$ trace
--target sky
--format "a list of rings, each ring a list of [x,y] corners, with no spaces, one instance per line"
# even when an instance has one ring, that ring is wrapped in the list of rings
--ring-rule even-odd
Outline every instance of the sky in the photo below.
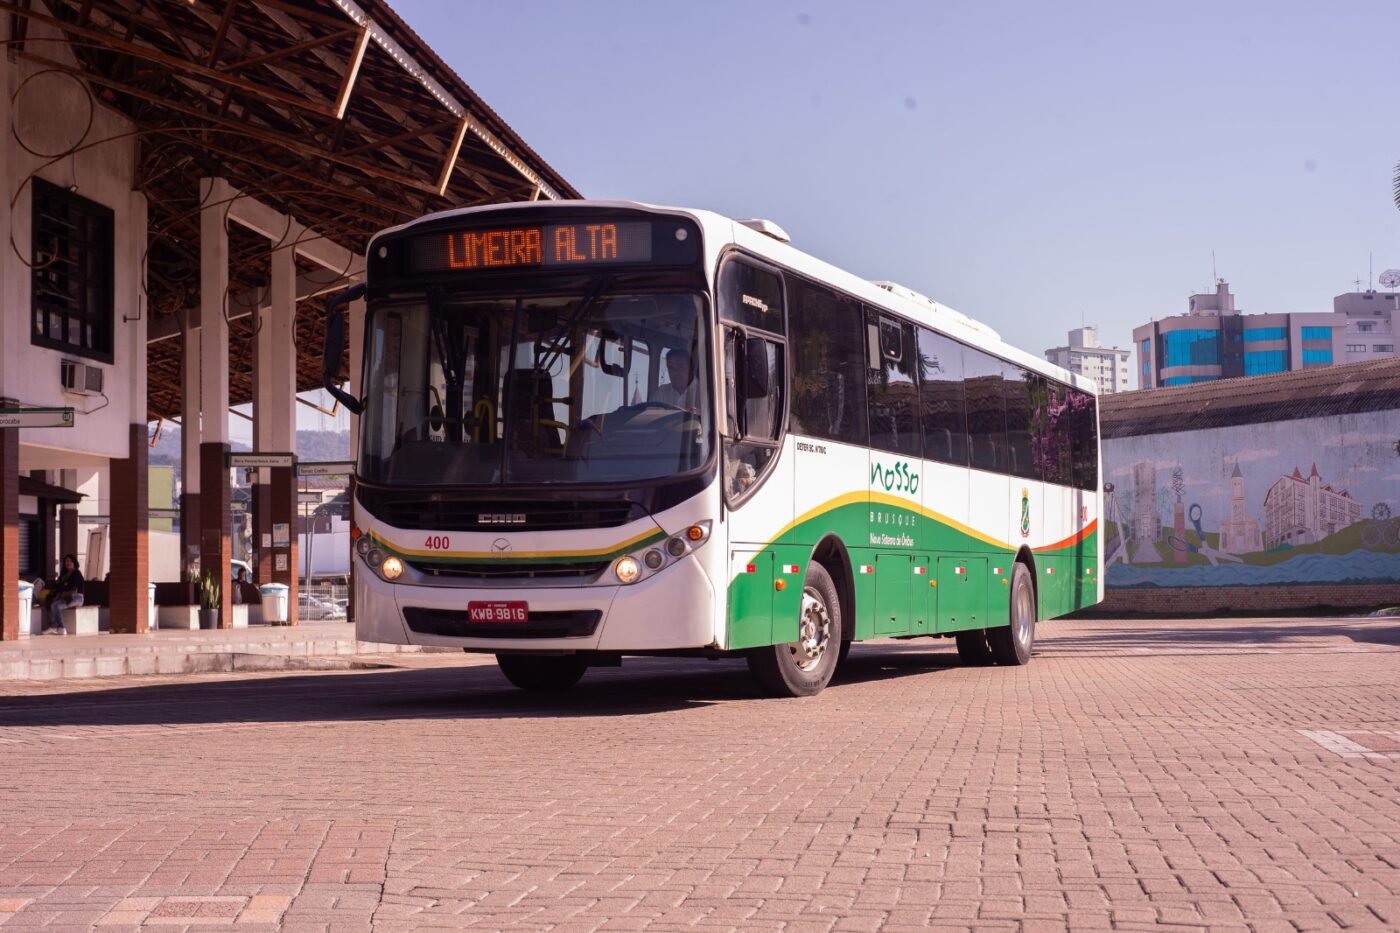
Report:
[[[1213,263],[1245,312],[1330,311],[1332,299],[1369,275],[1400,265],[1400,217],[1390,193],[1400,142],[1394,107],[1400,64],[1393,45],[1400,9],[1394,2],[997,3],[993,2],[674,2],[504,3],[390,0],[395,10],[545,159],[587,197],[630,199],[770,218],[787,230],[796,246],[866,278],[896,280],[990,324],[1011,342],[1037,354],[1065,342],[1067,329],[1094,323],[1106,344],[1129,347],[1133,326],[1184,311],[1188,295],[1211,288]]]
[[[993,326],[1010,342],[1036,354],[1065,343],[1069,328],[1095,324],[1105,345],[1130,347],[1133,326],[1186,311],[1188,297],[1224,277],[1245,313],[1330,311],[1332,298],[1400,263],[1400,218],[1391,193],[1400,135],[1394,108],[1400,58],[1393,48],[1400,12],[1395,2],[1068,2],[1062,3],[731,0],[490,3],[479,0],[390,0],[394,8],[535,151],[589,198],[638,200],[775,220],[796,246],[865,278],[896,280]],[[299,427],[348,429],[346,418],[330,419],[302,406]]]

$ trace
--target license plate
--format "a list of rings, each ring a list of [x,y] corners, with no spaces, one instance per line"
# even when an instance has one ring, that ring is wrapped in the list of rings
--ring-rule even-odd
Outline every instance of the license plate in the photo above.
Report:
[[[516,624],[528,622],[528,603],[524,601],[470,601],[468,605],[468,615],[470,623]]]

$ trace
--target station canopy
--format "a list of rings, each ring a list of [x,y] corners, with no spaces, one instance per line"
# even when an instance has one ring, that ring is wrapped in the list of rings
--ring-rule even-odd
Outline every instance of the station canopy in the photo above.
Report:
[[[148,198],[149,417],[180,417],[180,314],[199,305],[199,178],[223,177],[238,191],[301,224],[297,242],[319,236],[357,255],[374,232],[435,210],[540,198],[578,198],[579,193],[541,158],[382,1],[363,0],[0,0],[13,25],[12,53],[41,67],[76,78],[94,104],[120,111],[136,128],[127,140],[85,138],[80,146],[135,145],[138,156],[136,184]],[[253,327],[250,309],[262,303],[269,277],[269,238],[230,223],[230,403],[243,404],[252,398]],[[310,297],[297,305],[298,391],[319,388],[323,298]],[[329,270],[298,255],[298,271],[322,294],[348,282],[350,270]],[[47,38],[60,31],[63,49]]]

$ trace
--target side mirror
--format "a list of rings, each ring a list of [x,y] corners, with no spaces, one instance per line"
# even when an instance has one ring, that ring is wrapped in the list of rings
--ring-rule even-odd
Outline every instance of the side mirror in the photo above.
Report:
[[[361,400],[344,391],[339,385],[341,365],[346,346],[346,321],[342,308],[350,302],[363,297],[366,292],[366,285],[361,283],[330,296],[326,303],[325,343],[323,353],[322,380],[323,386],[329,394],[354,414],[362,414],[364,407]]]

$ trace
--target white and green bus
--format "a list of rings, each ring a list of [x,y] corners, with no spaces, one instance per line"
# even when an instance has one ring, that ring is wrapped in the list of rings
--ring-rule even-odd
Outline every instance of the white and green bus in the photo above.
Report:
[[[877,638],[953,637],[965,662],[1017,665],[1030,661],[1037,623],[1101,600],[1100,495],[1096,397],[1092,383],[1003,343],[991,329],[900,286],[863,280],[794,249],[773,224],[631,202],[510,204],[434,214],[377,235],[368,246],[366,283],[331,299],[327,324],[326,387],[361,416],[353,513],[354,617],[361,640],[493,652],[506,678],[523,689],[558,690],[573,686],[591,665],[616,665],[624,655],[744,657],[765,693],[809,696],[825,688],[853,642]],[[361,399],[341,389],[345,301],[367,298]]]

